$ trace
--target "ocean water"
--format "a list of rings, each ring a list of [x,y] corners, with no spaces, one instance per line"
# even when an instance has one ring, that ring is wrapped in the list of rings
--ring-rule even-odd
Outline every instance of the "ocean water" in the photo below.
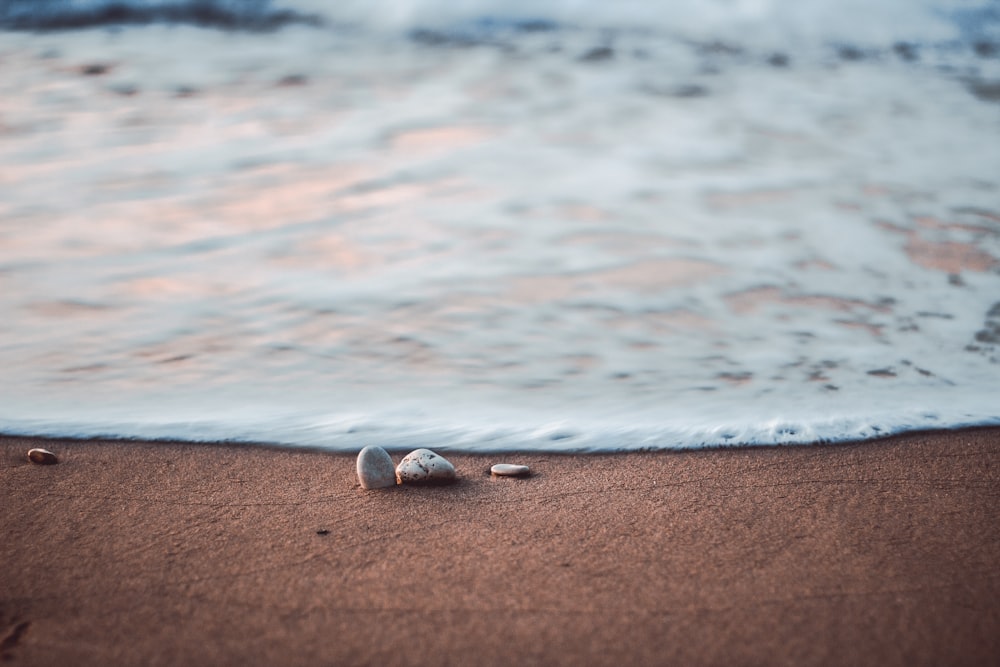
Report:
[[[918,429],[1000,424],[1000,2],[934,0],[598,2],[594,0],[413,2],[0,0],[0,433],[232,440],[356,450],[367,444],[459,450],[604,450],[830,442]]]

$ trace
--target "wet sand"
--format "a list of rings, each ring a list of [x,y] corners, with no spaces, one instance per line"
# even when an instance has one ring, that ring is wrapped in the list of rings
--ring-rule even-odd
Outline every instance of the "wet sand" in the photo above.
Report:
[[[462,479],[454,486],[363,491],[356,482],[353,456],[262,447],[0,438],[0,660],[11,665],[541,664],[548,665],[967,665],[1000,663],[1000,428],[905,435],[876,442],[824,446],[595,455],[450,456]],[[528,463],[536,473],[528,479],[491,478],[488,465],[503,460]],[[44,446],[61,456],[57,466],[32,465],[25,456],[31,446]]]

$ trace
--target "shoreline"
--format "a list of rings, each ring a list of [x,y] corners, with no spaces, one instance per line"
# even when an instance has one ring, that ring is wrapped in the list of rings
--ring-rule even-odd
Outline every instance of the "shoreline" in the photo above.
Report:
[[[980,423],[931,428],[922,426],[860,438],[821,438],[809,441],[768,442],[738,441],[673,446],[649,445],[638,448],[613,448],[582,446],[578,449],[562,448],[543,449],[538,445],[522,448],[500,446],[495,449],[471,449],[461,446],[437,446],[421,441],[405,446],[380,444],[396,459],[415,449],[424,447],[453,456],[485,457],[528,456],[539,454],[573,457],[612,456],[635,454],[684,454],[702,451],[755,450],[839,447],[882,443],[904,437],[942,435],[981,431],[1000,431],[1000,418],[991,418]],[[379,444],[376,437],[363,439],[357,446],[328,448],[321,445],[250,439],[185,439],[181,437],[161,437],[90,435],[63,436],[0,430],[0,442],[17,439],[37,443],[33,446],[43,447],[45,443],[84,443],[156,445],[186,447],[226,447],[291,451],[336,456],[355,456],[366,444]],[[627,439],[628,433],[621,437]]]
[[[0,517],[4,536],[0,548],[0,658],[14,664],[598,664],[990,664],[1000,655],[1000,427],[911,433],[863,442],[580,454],[529,452],[445,454],[457,467],[460,482],[451,486],[363,491],[354,474],[354,454],[256,444],[83,440],[0,436]],[[528,479],[491,478],[488,465],[505,460],[533,467]],[[30,464],[25,455],[30,447],[48,448],[61,457],[54,467]]]

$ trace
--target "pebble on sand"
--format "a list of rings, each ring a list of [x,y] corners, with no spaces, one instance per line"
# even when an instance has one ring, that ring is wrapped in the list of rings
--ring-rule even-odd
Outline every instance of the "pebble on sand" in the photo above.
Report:
[[[365,446],[358,455],[356,468],[359,481],[363,489],[375,489],[393,486],[397,485],[396,471],[390,455],[380,446]]]
[[[440,484],[453,482],[456,478],[455,468],[451,463],[439,455],[428,449],[417,449],[404,457],[396,468],[396,476],[400,483],[423,483],[430,484],[435,483]]]
[[[45,465],[58,463],[58,457],[53,452],[39,448],[33,448],[28,451],[27,455],[30,461],[37,464],[45,464]]]
[[[491,474],[498,476],[503,476],[520,477],[529,475],[530,471],[529,467],[525,465],[511,464],[502,463],[500,464],[496,464],[491,467]]]

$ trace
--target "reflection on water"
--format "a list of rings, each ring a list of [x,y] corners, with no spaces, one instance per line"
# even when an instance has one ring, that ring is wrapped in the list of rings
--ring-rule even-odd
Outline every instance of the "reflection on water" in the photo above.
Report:
[[[153,27],[116,34],[12,35],[0,55],[0,359],[5,372],[0,425],[46,431],[250,438],[354,448],[376,428],[401,441],[435,439],[447,446],[629,447],[789,441],[873,435],[890,429],[997,419],[986,397],[1000,378],[993,338],[979,336],[1000,291],[1000,145],[995,102],[970,95],[962,78],[919,62],[880,59],[770,65],[753,55],[716,53],[648,38],[641,55],[581,60],[572,41],[552,49],[552,35],[525,35],[514,50],[374,42],[302,30],[255,37]],[[696,85],[698,95],[661,94]]]

